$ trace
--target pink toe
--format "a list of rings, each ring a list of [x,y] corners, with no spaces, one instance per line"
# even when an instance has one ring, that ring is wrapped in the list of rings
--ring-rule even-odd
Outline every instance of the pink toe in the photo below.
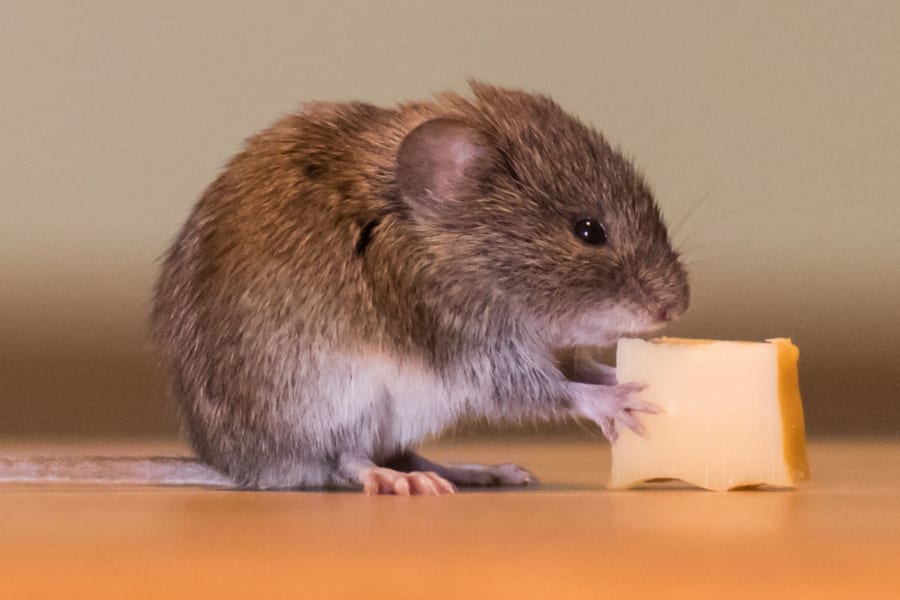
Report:
[[[405,477],[399,476],[394,482],[393,488],[396,495],[405,496],[410,496],[410,487],[409,483]]]

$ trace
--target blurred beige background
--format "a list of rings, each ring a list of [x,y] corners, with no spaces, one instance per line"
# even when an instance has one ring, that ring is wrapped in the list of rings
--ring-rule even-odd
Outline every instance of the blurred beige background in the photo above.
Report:
[[[463,89],[466,76],[552,94],[570,110],[599,127],[643,167],[691,265],[695,301],[687,317],[670,331],[677,335],[734,339],[791,336],[801,348],[801,381],[810,433],[888,434],[900,431],[900,377],[898,373],[900,282],[900,3],[586,2],[17,2],[3,0],[0,14],[0,435],[165,435],[177,432],[174,414],[143,338],[156,262],[199,194],[243,139],[306,99],[361,99],[383,104],[423,96],[444,88]]]

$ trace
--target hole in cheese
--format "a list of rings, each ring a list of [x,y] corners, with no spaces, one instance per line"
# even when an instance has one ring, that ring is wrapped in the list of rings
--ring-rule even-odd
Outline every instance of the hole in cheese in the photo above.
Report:
[[[764,343],[660,338],[655,340],[621,339],[617,348],[617,377],[620,383],[640,382],[648,385],[640,397],[658,406],[662,412],[655,415],[640,415],[646,431],[643,437],[622,429],[619,438],[612,446],[612,465],[608,487],[612,489],[628,488],[650,480],[674,478],[711,490],[723,490],[760,485],[791,487],[808,478],[803,415],[797,373],[798,350],[789,339],[772,339]]]

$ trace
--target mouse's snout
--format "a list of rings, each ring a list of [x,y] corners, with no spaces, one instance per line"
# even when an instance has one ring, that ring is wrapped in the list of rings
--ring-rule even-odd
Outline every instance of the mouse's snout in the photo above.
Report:
[[[673,321],[685,313],[690,303],[690,288],[687,274],[680,262],[675,262],[670,274],[667,278],[665,286],[660,295],[664,298],[659,308],[656,317],[659,322],[664,323]]]
[[[669,322],[675,319],[675,311],[670,307],[663,307],[658,309],[655,316],[655,320],[662,322]]]
[[[649,319],[657,326],[662,326],[679,318],[688,308],[690,297],[690,290],[686,272],[678,260],[664,267],[652,269],[643,268],[636,271],[630,279],[630,290],[633,303],[643,309]]]
[[[685,311],[688,304],[677,299],[668,298],[663,300],[649,300],[645,299],[640,303],[649,318],[655,326],[662,326],[675,320],[681,316]]]
[[[674,300],[659,306],[651,311],[651,317],[658,322],[663,323],[668,323],[673,321],[683,315],[687,308],[688,301]]]

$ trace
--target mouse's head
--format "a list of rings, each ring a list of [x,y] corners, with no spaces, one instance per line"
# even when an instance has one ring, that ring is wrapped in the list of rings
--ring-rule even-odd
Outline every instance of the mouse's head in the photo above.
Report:
[[[433,273],[434,283],[449,293],[464,287],[471,293],[503,299],[524,325],[545,329],[554,345],[610,343],[620,335],[658,328],[682,314],[689,304],[688,277],[673,248],[652,194],[635,168],[597,133],[569,115],[548,98],[473,83],[474,100],[447,95],[442,101],[451,109],[450,116],[427,121],[408,134],[399,148],[397,178],[400,195],[413,217],[423,243],[427,244],[438,264]]]

